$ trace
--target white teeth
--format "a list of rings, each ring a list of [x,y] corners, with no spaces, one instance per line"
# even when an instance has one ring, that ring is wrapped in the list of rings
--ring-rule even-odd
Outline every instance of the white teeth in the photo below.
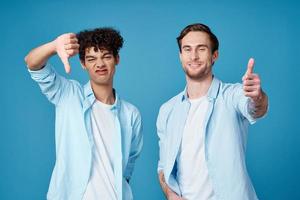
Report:
[[[201,65],[199,64],[189,64],[190,67],[199,67]]]

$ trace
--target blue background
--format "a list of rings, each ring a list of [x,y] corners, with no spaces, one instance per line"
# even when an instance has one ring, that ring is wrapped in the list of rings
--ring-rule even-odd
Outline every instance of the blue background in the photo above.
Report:
[[[83,29],[104,26],[112,26],[120,30],[125,39],[124,48],[120,51],[121,60],[115,79],[115,86],[121,96],[136,105],[141,111],[144,121],[144,149],[136,164],[132,184],[135,199],[142,200],[163,199],[156,173],[158,150],[155,122],[160,105],[183,89],[185,84],[185,79],[178,56],[178,48],[175,39],[182,28],[191,23],[201,22],[210,26],[220,40],[220,58],[214,66],[215,76],[226,82],[240,82],[245,71],[249,57],[254,57],[256,61],[255,71],[261,76],[263,89],[269,94],[270,108],[267,117],[251,127],[248,141],[247,160],[248,169],[257,193],[260,199],[300,199],[299,181],[300,175],[300,156],[299,102],[300,55],[299,42],[300,29],[299,16],[300,4],[295,1],[252,1],[247,2],[219,1],[191,1],[182,3],[153,1],[149,2],[133,1],[124,2],[80,1],[13,1],[1,2],[0,14],[1,32],[1,72],[0,85],[1,89],[0,142],[0,200],[34,200],[45,199],[48,186],[55,159],[54,122],[54,108],[41,93],[36,83],[32,81],[26,69],[24,57],[31,49],[53,39],[64,32],[77,32]],[[88,76],[80,67],[78,57],[71,59],[72,73],[66,76],[84,83],[88,80]],[[58,57],[53,57],[50,61],[60,73],[65,74],[62,65]]]

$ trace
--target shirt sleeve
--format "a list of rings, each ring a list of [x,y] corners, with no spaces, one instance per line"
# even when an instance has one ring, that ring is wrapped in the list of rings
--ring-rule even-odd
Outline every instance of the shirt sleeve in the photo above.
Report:
[[[38,70],[32,70],[28,69],[32,79],[37,82],[43,94],[47,97],[49,101],[55,105],[58,105],[62,98],[63,91],[66,86],[68,82],[68,80],[57,73],[51,65],[47,63],[42,69]]]
[[[157,134],[159,139],[158,143],[159,145],[159,156],[157,172],[159,173],[160,171],[164,169],[164,164],[163,164],[165,161],[164,157],[165,153],[165,135],[165,131],[166,123],[164,119],[166,114],[164,110],[164,106],[162,106],[159,111],[159,113],[157,119],[156,125],[157,129]]]
[[[232,97],[232,101],[234,106],[237,111],[238,112],[249,121],[250,124],[254,124],[257,120],[258,119],[253,117],[254,111],[254,107],[251,98],[245,96],[244,93],[242,84],[234,84],[233,87],[231,95]]]
[[[140,154],[142,149],[143,143],[143,138],[142,129],[143,129],[141,116],[139,112],[139,111],[136,110],[134,114],[135,115],[133,125],[133,136],[131,142],[131,147],[127,165],[126,170],[124,174],[124,176],[128,181],[131,178],[135,163],[136,160]]]

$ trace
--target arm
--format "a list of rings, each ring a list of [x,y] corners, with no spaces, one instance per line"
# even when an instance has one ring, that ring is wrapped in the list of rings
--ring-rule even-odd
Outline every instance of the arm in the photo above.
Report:
[[[65,67],[66,72],[69,73],[70,71],[70,66],[68,61],[69,57],[73,56],[77,54],[79,50],[79,46],[78,41],[75,34],[73,33],[69,33],[61,35],[54,40],[52,41],[42,45],[30,51],[29,54],[25,57],[25,61],[27,65],[30,70],[35,71],[40,70],[47,62],[49,58],[57,53],[58,55],[61,59]]]
[[[262,90],[260,77],[256,74],[253,73],[254,63],[254,59],[251,58],[248,63],[247,71],[243,77],[243,87],[244,93],[246,97],[250,97],[251,99],[249,106],[248,106],[250,114],[253,118],[257,118],[261,117],[267,112],[268,104],[268,98],[264,91]]]
[[[56,54],[55,45],[54,41],[47,43],[36,48],[29,52],[29,54],[25,57],[25,61],[27,64],[27,66],[30,70],[35,71],[40,70],[46,63],[48,59],[52,56]]]
[[[251,103],[250,101],[249,109],[251,110],[250,113],[254,118],[259,118],[263,116],[264,116],[267,111],[268,107],[268,98],[266,94],[265,94],[263,90],[261,90],[258,98],[252,99]]]
[[[166,160],[165,155],[166,148],[165,145],[165,135],[166,117],[165,119],[166,114],[166,110],[164,106],[163,105],[160,109],[157,120],[156,124],[157,128],[157,134],[159,138],[159,156],[158,167],[157,172],[158,170],[158,176],[159,182],[161,186],[163,192],[166,198],[166,199],[171,200],[184,200],[176,194],[167,184],[165,180],[165,177],[163,172],[165,160]]]
[[[133,131],[132,136],[130,153],[125,173],[124,174],[125,179],[126,177],[127,182],[129,182],[132,175],[136,159],[137,159],[141,152],[143,144],[142,126],[142,122],[140,113],[137,110],[135,113],[135,119],[133,123]]]
[[[171,200],[184,200],[184,199],[180,197],[174,192],[173,192],[171,188],[166,184],[163,172],[164,171],[160,170],[158,176],[160,185],[161,185],[162,190],[165,195],[166,199]]]
[[[70,91],[68,80],[56,73],[54,69],[48,64],[46,64],[49,58],[57,53],[60,57],[65,66],[67,73],[71,70],[68,62],[68,58],[73,55],[75,55],[78,51],[79,46],[75,37],[74,39],[75,34],[63,34],[54,40],[50,42],[40,46],[30,51],[28,55],[24,58],[32,78],[32,79],[38,83],[41,89],[43,94],[47,97],[49,101],[56,105],[58,105],[65,93],[64,91]]]

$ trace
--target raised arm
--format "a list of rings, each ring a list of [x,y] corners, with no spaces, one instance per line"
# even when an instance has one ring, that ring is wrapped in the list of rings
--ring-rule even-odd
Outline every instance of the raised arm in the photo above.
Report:
[[[72,33],[69,33],[61,35],[54,40],[38,47],[30,51],[28,55],[24,58],[30,73],[33,80],[37,82],[43,94],[47,97],[49,101],[56,105],[60,104],[64,98],[67,94],[66,92],[70,91],[71,83],[64,77],[57,74],[50,64],[47,64],[48,59],[52,56],[56,54],[60,57],[65,67],[67,73],[71,72],[70,71],[70,66],[68,60],[69,57],[73,56],[78,53],[79,47],[77,42],[76,35]]]
[[[76,37],[76,34],[72,33],[67,33],[62,35],[61,35],[54,40],[31,50],[29,53],[25,58],[25,62],[26,62],[29,69],[34,71],[39,70],[45,65],[50,57],[56,54],[58,54],[64,65],[65,69],[66,72],[69,73],[71,69],[68,59],[73,56],[77,54],[79,50],[79,46],[78,41]]]

